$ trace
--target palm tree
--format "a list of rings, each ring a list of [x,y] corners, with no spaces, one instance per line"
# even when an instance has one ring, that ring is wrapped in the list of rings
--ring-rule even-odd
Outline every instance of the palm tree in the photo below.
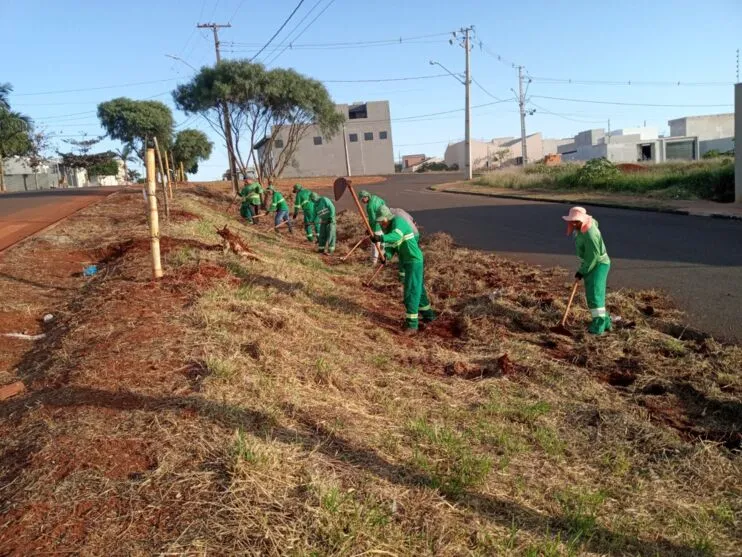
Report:
[[[31,134],[33,126],[32,120],[27,116],[18,112],[9,110],[9,105],[6,109],[7,103],[7,91],[11,88],[6,84],[0,84],[0,191],[5,191],[4,174],[3,162],[6,157],[17,155],[26,155],[32,148]]]
[[[134,155],[134,150],[132,146],[127,144],[120,148],[115,150],[116,153],[123,162],[123,168],[126,181],[129,179],[128,164],[130,162],[135,162],[138,160]]]
[[[6,111],[10,110],[10,106],[8,98],[9,94],[13,89],[11,83],[0,83],[0,110]]]

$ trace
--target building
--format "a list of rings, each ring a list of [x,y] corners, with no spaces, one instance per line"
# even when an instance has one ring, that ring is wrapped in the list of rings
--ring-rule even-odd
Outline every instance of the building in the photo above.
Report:
[[[521,137],[498,137],[488,141],[471,140],[471,153],[472,167],[474,171],[479,170],[497,168],[501,166],[513,165],[522,163],[522,146]],[[540,132],[526,136],[526,144],[529,162],[541,161],[547,154],[557,154],[557,147],[568,140],[543,138]],[[444,159],[448,166],[458,165],[459,168],[465,168],[464,160],[465,154],[465,141],[449,144],[445,152]]]
[[[3,161],[3,182],[7,191],[11,192],[16,191],[29,191],[55,188],[59,185],[63,172],[60,161],[51,159],[41,164],[35,169],[33,169],[27,157],[14,156],[8,158]]]
[[[408,168],[413,167],[422,163],[425,162],[426,158],[425,154],[414,154],[412,155],[404,155],[402,158],[402,166],[403,170]]]
[[[292,160],[284,169],[283,176],[287,177],[346,176],[348,162],[353,175],[394,174],[394,166],[390,112],[389,101],[370,101],[336,105],[336,109],[346,117],[346,121],[341,131],[328,140],[322,134],[318,126],[311,126],[299,142]],[[286,138],[283,130],[274,128],[272,132],[273,136],[273,151],[278,152],[284,148]],[[274,156],[274,153],[265,153],[269,138],[265,138],[254,146],[262,163],[265,156]]]
[[[734,150],[735,124],[735,117],[734,113],[712,115],[692,116],[675,119],[668,122],[671,136],[679,136],[696,137],[698,141],[698,156],[702,156],[710,150],[716,150],[723,153]]]

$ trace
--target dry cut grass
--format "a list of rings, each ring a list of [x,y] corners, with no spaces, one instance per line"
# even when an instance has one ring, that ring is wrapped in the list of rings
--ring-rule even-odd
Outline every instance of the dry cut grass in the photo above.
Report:
[[[71,295],[46,340],[18,361],[14,372],[30,386],[27,395],[0,405],[0,471],[3,493],[0,553],[17,555],[47,552],[202,555],[735,555],[740,545],[740,427],[742,412],[742,351],[684,327],[681,315],[657,292],[612,291],[607,302],[624,326],[602,339],[581,333],[588,312],[577,310],[573,338],[553,335],[548,328],[559,320],[568,286],[561,271],[534,268],[496,256],[459,248],[445,235],[426,237],[427,282],[441,319],[413,339],[400,336],[402,290],[392,269],[367,288],[361,284],[370,273],[360,253],[345,264],[321,258],[300,240],[244,226],[224,213],[229,200],[200,189],[178,194],[179,218],[163,229],[166,278],[156,285],[148,280],[146,241],[120,230],[141,230],[137,195],[118,206],[104,204],[95,209],[102,228],[90,235],[83,212],[65,231],[64,244],[99,249],[105,274]],[[216,227],[229,224],[266,262],[246,261],[217,249]],[[339,217],[340,255],[361,236],[359,220],[346,212]]]

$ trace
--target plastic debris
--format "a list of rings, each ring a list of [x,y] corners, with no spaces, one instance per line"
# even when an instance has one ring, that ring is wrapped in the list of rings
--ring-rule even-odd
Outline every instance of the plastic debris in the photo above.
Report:
[[[25,340],[31,340],[33,341],[42,339],[46,337],[46,334],[29,335],[24,333],[3,333],[2,336],[11,338],[15,338]]]
[[[47,324],[51,322],[54,318],[54,317],[52,314],[48,313],[49,314],[45,314],[42,319],[45,324]]]
[[[98,269],[96,265],[89,265],[83,269],[83,276],[87,277],[91,277],[98,273]]]

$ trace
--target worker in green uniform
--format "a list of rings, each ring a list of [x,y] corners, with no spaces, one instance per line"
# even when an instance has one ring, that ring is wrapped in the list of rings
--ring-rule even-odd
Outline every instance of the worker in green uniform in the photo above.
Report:
[[[278,227],[281,223],[286,222],[290,233],[293,233],[293,229],[291,221],[289,218],[289,211],[288,206],[282,194],[271,184],[268,188],[267,193],[272,203],[265,209],[269,213],[275,211],[274,227]]]
[[[318,242],[319,232],[314,209],[314,204],[310,198],[312,192],[298,183],[293,186],[293,191],[295,196],[293,220],[297,218],[299,210],[303,212],[304,226],[308,242]]]
[[[381,227],[377,221],[380,209],[386,207],[386,203],[381,197],[371,194],[366,190],[359,191],[359,198],[366,206],[366,211],[369,224],[374,232],[374,235],[379,237],[383,235]],[[380,252],[377,248],[376,243],[372,243],[371,248],[371,262],[375,265],[378,261]]]
[[[403,296],[406,313],[405,318],[406,334],[414,334],[418,329],[420,316],[424,323],[433,321],[436,316],[431,306],[424,284],[424,258],[423,253],[419,247],[413,229],[405,219],[399,216],[394,216],[388,208],[384,207],[377,218],[377,222],[382,226],[383,234],[380,240],[375,234],[372,239],[379,247],[383,241],[387,256],[398,254],[400,267],[404,270],[403,291]]]
[[[415,239],[419,244],[419,231],[415,222],[411,215],[402,209],[398,208],[389,208],[389,210],[393,216],[398,216],[406,221],[411,227],[413,231]],[[398,265],[398,275],[400,282],[404,283],[405,272],[402,266]],[[387,262],[389,262],[393,256],[393,253],[390,254],[387,250],[386,254],[387,256]]]
[[[610,260],[596,220],[587,213],[586,209],[579,207],[573,207],[569,212],[568,216],[562,217],[568,224],[567,235],[574,235],[576,251],[581,263],[575,277],[577,281],[584,279],[587,303],[592,315],[592,321],[588,329],[591,334],[600,335],[606,331],[610,331],[612,327],[610,316],[607,311],[605,302],[607,279],[610,268]]]
[[[319,224],[319,229],[318,252],[326,254],[330,254],[335,251],[336,239],[336,213],[334,204],[328,197],[320,196],[315,192],[310,193],[310,199],[314,205],[316,219]]]
[[[240,208],[240,215],[252,224],[257,222],[260,211],[261,201],[263,192],[263,188],[259,182],[248,183],[246,179],[244,186],[239,194],[242,199],[242,202]]]

